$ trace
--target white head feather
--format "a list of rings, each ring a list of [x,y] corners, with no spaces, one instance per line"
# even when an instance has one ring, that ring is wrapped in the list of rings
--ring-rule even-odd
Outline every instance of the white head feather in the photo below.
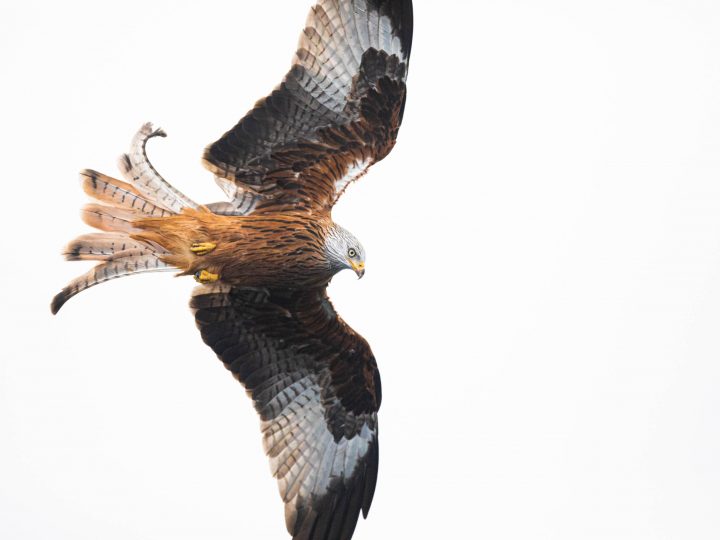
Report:
[[[364,273],[365,261],[365,251],[362,245],[354,235],[344,228],[337,224],[333,224],[325,240],[325,250],[332,269],[336,272],[345,269],[353,269],[361,278]]]

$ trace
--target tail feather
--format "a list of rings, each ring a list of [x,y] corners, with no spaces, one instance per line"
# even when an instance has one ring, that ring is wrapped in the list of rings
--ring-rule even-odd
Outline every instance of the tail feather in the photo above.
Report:
[[[119,208],[123,208],[134,211],[147,216],[160,217],[172,215],[171,212],[157,205],[152,202],[131,185],[98,172],[91,170],[82,170],[81,174],[82,186],[86,193],[97,200]]]
[[[154,254],[140,254],[136,251],[123,252],[128,255],[99,264],[85,274],[72,281],[55,296],[51,304],[51,312],[55,315],[67,301],[77,294],[95,285],[121,277],[133,274],[173,270],[174,268],[161,260]]]
[[[89,225],[97,229],[110,232],[123,232],[129,234],[141,231],[132,224],[139,215],[131,210],[91,203],[87,205],[82,209],[81,214],[82,219]]]
[[[129,250],[137,250],[147,253],[153,253],[153,249],[148,245],[132,239],[126,235],[119,233],[92,233],[78,237],[67,245],[63,253],[68,261],[94,260],[101,261],[106,261],[111,259],[121,252]]]
[[[105,232],[88,234],[79,237],[66,246],[64,254],[68,260],[89,260],[100,261],[92,270],[74,280],[55,296],[51,304],[51,310],[54,315],[71,298],[80,292],[100,283],[125,276],[140,273],[176,270],[171,254],[151,238],[140,238],[135,235],[143,231],[136,224],[139,220],[146,219],[161,220],[181,212],[186,208],[197,209],[198,205],[171,186],[160,176],[150,163],[145,151],[145,145],[148,139],[157,136],[166,136],[162,130],[154,130],[149,122],[143,126],[133,139],[130,153],[121,158],[121,169],[128,182],[121,181],[92,170],[81,171],[82,186],[86,193],[99,202],[86,205],[82,211],[82,217],[88,225]]]
[[[119,160],[119,167],[125,179],[146,196],[157,204],[174,213],[179,213],[184,208],[199,208],[196,203],[177,190],[164,179],[151,164],[146,153],[146,144],[149,139],[159,136],[164,138],[167,134],[161,129],[153,129],[152,123],[146,123],[135,136],[131,145],[131,150],[128,154],[124,154]]]

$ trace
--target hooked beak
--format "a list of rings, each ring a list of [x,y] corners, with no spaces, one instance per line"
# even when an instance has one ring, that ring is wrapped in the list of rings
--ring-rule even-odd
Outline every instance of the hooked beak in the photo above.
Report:
[[[363,262],[357,263],[351,260],[348,261],[348,262],[357,275],[359,279],[363,277],[365,272],[365,263]]]

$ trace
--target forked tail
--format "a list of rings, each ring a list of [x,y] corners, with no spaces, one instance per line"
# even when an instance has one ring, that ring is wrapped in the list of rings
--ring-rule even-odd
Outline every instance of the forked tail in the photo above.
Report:
[[[128,275],[148,272],[171,271],[176,268],[162,260],[169,252],[153,241],[137,239],[130,236],[142,232],[134,224],[135,220],[151,217],[165,217],[177,214],[187,207],[195,209],[199,206],[174,188],[160,176],[148,160],[145,147],[150,138],[166,135],[161,129],[154,130],[151,124],[147,122],[133,138],[130,152],[120,157],[119,166],[125,181],[118,180],[91,170],[81,171],[82,186],[86,193],[99,202],[86,205],[82,212],[82,217],[86,223],[104,232],[80,236],[65,247],[64,255],[69,260],[91,260],[99,262],[93,269],[69,283],[51,302],[51,311],[55,314],[72,297],[82,291],[97,284]]]

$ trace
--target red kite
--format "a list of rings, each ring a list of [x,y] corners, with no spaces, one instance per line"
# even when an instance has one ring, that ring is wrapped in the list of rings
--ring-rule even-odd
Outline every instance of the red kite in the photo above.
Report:
[[[378,411],[381,400],[380,376],[371,349],[335,312],[326,294],[327,285],[337,272],[350,268],[361,278],[365,271],[365,252],[357,238],[332,220],[331,209],[348,186],[393,149],[403,115],[413,27],[412,0],[320,0],[310,13],[291,68],[279,86],[204,152],[203,160],[230,201],[199,206],[167,183],[149,162],[145,149],[148,139],[166,134],[146,123],[135,137],[130,151],[119,160],[124,182],[90,170],[81,172],[85,191],[98,202],[84,207],[84,221],[103,232],[81,236],[67,246],[67,259],[100,261],[94,269],[66,286],[51,303],[54,314],[76,293],[110,279],[143,272],[176,270],[201,282],[190,303],[203,339],[247,390],[260,417],[264,447],[284,502],[287,529],[295,540],[350,540],[360,512],[366,517],[372,501],[378,470]]]

